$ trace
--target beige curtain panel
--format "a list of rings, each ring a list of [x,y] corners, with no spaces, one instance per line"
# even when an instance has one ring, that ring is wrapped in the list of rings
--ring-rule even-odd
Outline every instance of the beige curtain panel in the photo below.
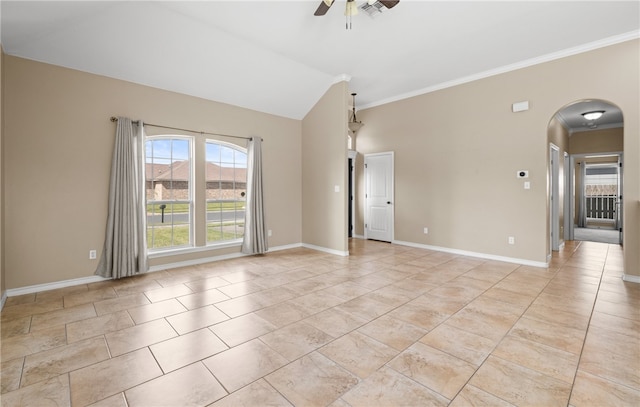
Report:
[[[148,271],[146,248],[146,215],[145,204],[143,148],[144,136],[142,122],[133,122],[130,118],[118,117],[114,150],[113,154],[109,194],[108,214],[104,245],[100,260],[95,274],[104,277],[117,279]]]
[[[245,213],[245,229],[241,253],[250,254],[261,254],[268,251],[267,232],[266,234],[263,197],[262,156],[261,148],[262,140],[258,137],[253,137],[248,141],[247,156],[247,193]]]

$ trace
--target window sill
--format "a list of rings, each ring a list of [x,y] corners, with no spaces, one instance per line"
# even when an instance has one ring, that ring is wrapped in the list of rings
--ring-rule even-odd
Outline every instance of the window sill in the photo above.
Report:
[[[210,244],[205,246],[193,247],[188,247],[148,252],[148,258],[151,259],[161,258],[174,256],[178,255],[196,253],[210,251],[218,249],[222,249],[236,247],[240,247],[242,244],[242,240],[241,239],[222,243]]]

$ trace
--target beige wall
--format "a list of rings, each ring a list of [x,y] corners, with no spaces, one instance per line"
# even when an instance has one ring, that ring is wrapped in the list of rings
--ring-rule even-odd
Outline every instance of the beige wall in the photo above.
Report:
[[[98,261],[88,259],[89,249],[102,250],[106,219],[108,184],[115,129],[115,124],[109,121],[110,116],[126,116],[152,123],[240,136],[260,136],[264,139],[263,154],[267,228],[274,230],[269,242],[270,247],[301,243],[301,122],[219,103],[5,55],[4,66],[4,147],[3,151],[5,199],[5,269],[6,287],[10,289],[45,283],[92,276]],[[152,260],[151,266],[239,252],[239,247]]]
[[[625,269],[628,274],[639,275],[640,200],[639,85],[639,40],[634,40],[403,100],[363,110],[357,116],[366,124],[358,133],[358,153],[395,151],[395,240],[542,262],[546,261],[549,220],[547,190],[548,124],[557,111],[570,102],[586,99],[603,99],[620,106],[624,114],[625,188]],[[516,179],[516,170],[530,170],[531,190],[523,190],[522,180]],[[511,104],[524,100],[530,101],[530,110],[512,114]],[[362,234],[362,215],[360,211],[356,233]],[[507,245],[507,236],[515,236],[516,245]],[[362,178],[360,173],[358,198],[362,199]],[[429,235],[423,234],[423,227],[429,227]]]
[[[303,203],[302,239],[303,243],[342,253],[348,252],[347,227],[348,220],[347,193],[347,104],[348,88],[346,82],[340,82],[332,86],[305,117],[302,122],[302,181]],[[340,192],[335,191],[336,186]]]
[[[570,154],[581,154],[608,153],[621,152],[624,148],[624,133],[623,128],[608,129],[578,132],[572,134],[569,140]]]

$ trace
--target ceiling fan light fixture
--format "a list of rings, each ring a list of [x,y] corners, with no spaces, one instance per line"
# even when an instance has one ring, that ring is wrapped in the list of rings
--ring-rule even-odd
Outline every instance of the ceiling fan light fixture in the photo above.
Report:
[[[327,7],[331,7],[332,3],[333,5],[334,0],[323,0],[323,1]]]
[[[348,0],[346,4],[345,12],[345,16],[349,17],[354,16],[358,14],[358,10],[356,2],[353,0]]]
[[[599,119],[605,112],[606,111],[600,110],[596,111],[591,111],[583,113],[582,114],[582,115],[585,119],[590,121]]]

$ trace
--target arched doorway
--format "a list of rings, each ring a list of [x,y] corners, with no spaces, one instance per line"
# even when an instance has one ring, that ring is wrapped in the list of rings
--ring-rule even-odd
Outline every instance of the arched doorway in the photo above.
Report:
[[[619,107],[610,102],[597,99],[591,99],[572,102],[559,109],[549,122],[548,131],[549,158],[548,165],[549,180],[548,184],[549,250],[558,250],[566,240],[582,240],[616,244],[622,244],[622,220],[623,216],[622,195],[623,147],[623,115]]]

